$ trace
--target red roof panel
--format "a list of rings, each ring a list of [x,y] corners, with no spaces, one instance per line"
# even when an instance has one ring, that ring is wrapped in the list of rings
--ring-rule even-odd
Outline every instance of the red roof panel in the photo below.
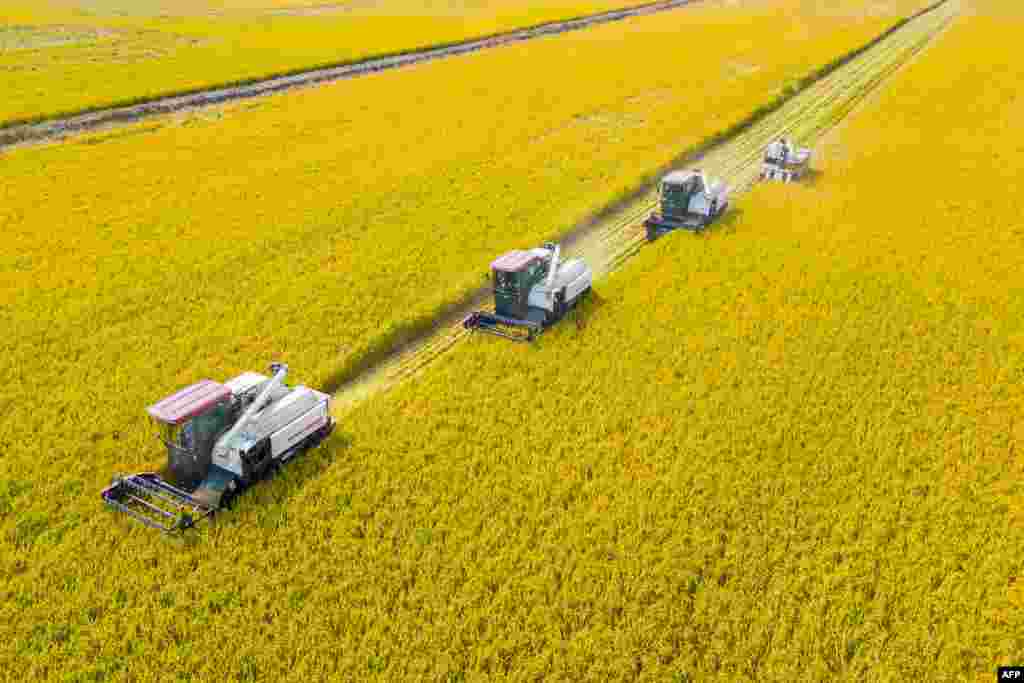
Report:
[[[202,380],[171,395],[148,407],[147,412],[156,419],[167,424],[178,424],[204,411],[212,405],[231,396],[231,390],[226,386],[211,380]]]
[[[520,270],[532,261],[539,258],[539,257],[529,251],[515,250],[506,253],[491,263],[491,269],[507,272],[516,272]]]

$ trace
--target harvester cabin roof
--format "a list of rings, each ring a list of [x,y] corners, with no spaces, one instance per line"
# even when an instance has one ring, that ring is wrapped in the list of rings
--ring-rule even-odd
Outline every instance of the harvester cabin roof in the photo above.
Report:
[[[687,170],[685,171],[674,171],[663,177],[662,181],[664,184],[675,185],[680,185],[695,177],[700,177],[700,172],[696,170]]]
[[[508,272],[519,272],[535,261],[541,260],[542,256],[533,251],[514,250],[509,252],[494,260],[490,265],[491,269],[495,271]]]
[[[177,425],[194,416],[202,413],[211,406],[230,397],[233,393],[227,386],[211,380],[202,380],[170,395],[147,408],[147,412],[155,419],[166,424]]]

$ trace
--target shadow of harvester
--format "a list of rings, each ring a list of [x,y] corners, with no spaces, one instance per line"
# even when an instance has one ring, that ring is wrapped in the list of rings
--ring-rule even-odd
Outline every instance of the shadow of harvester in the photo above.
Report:
[[[228,530],[240,525],[255,524],[265,529],[275,529],[287,523],[289,505],[307,485],[322,476],[330,466],[337,462],[340,454],[351,446],[353,440],[351,435],[343,430],[339,422],[332,434],[318,445],[297,455],[279,468],[272,468],[260,479],[244,489],[229,506],[217,509],[201,526],[209,526],[211,531],[217,529]],[[203,536],[187,529],[184,533],[161,534],[166,541],[173,544],[193,545],[200,542]],[[167,480],[169,473],[164,466],[159,473]]]
[[[591,290],[588,295],[578,302],[566,315],[560,325],[571,331],[571,336],[580,336],[584,334],[589,323],[606,304],[606,299],[598,292]]]
[[[801,178],[795,181],[798,184],[804,185],[809,187],[813,187],[819,184],[824,174],[820,169],[814,168],[808,168]]]

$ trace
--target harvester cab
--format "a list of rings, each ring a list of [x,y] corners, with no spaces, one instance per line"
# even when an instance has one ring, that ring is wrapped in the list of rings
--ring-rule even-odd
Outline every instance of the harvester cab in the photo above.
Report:
[[[207,379],[176,393],[149,407],[147,411],[168,454],[168,471],[172,478],[182,486],[193,487],[202,480],[210,464],[212,450],[215,440],[233,421],[235,409],[230,388]]]
[[[116,478],[101,494],[106,503],[147,525],[167,531],[184,529],[229,503],[233,496],[294,455],[321,442],[334,428],[334,420],[329,413],[329,395],[301,386],[290,390],[284,383],[287,366],[275,364],[273,378],[252,372],[245,373],[224,384],[210,380],[203,380],[178,391],[148,407],[147,411],[167,452],[167,480],[152,471]]]
[[[780,138],[767,146],[765,153],[760,176],[762,180],[778,180],[786,183],[799,178],[806,173],[809,167],[812,151],[808,148],[795,147],[785,138]]]
[[[658,186],[658,207],[644,222],[648,240],[652,241],[663,234],[678,229],[684,229],[699,232],[716,220],[729,206],[729,189],[719,180],[709,179],[705,173],[698,169],[684,171],[676,171],[664,176]]]
[[[529,250],[517,250],[506,253],[491,263],[495,312],[481,311],[474,312],[463,321],[465,329],[478,330],[517,341],[531,341],[546,328],[556,322],[591,291],[592,271],[582,259],[560,260],[560,246],[547,242],[543,247]]]

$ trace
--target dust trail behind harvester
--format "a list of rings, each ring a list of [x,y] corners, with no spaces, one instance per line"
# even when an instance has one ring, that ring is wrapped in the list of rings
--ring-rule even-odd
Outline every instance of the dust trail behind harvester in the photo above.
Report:
[[[732,187],[734,196],[749,188],[758,178],[764,148],[775,139],[786,137],[812,147],[831,129],[841,122],[859,103],[944,31],[961,10],[961,0],[949,0],[919,15],[855,58],[807,87],[779,108],[701,156],[688,160],[689,165],[697,163],[712,176],[721,178]],[[461,319],[473,310],[493,310],[489,290],[481,289],[468,305],[439,321],[433,330],[403,347],[339,388],[335,395],[334,412],[340,416],[365,399],[413,376],[450,350],[471,333],[461,327]],[[642,221],[655,206],[656,191],[652,189],[595,224],[573,230],[560,239],[567,257],[583,257],[592,268],[595,280],[617,269],[643,246],[646,240]]]

